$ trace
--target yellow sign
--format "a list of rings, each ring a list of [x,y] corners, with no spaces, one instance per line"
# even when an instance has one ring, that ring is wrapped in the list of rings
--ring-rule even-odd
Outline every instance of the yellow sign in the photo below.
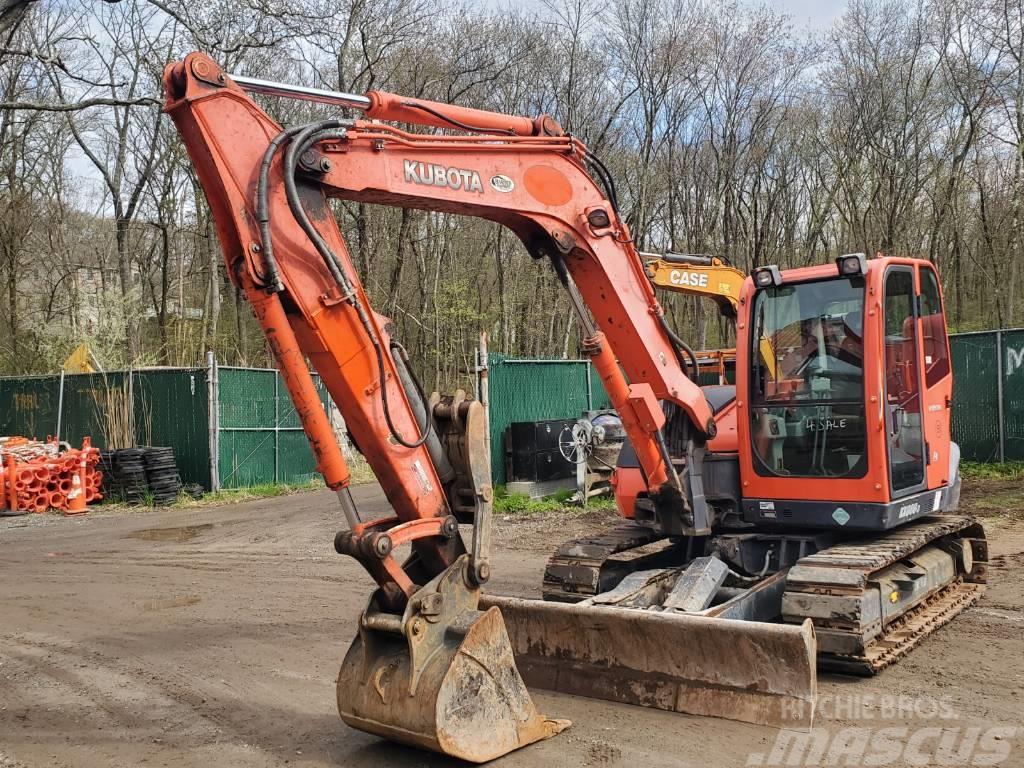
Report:
[[[91,351],[87,343],[82,343],[69,355],[63,365],[63,369],[69,373],[93,373],[95,370],[91,363],[92,357]]]

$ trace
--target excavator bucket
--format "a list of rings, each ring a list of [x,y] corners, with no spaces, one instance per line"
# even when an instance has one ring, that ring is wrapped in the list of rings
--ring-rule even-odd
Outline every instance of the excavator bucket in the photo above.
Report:
[[[466,555],[413,596],[403,617],[378,611],[374,598],[361,618],[360,632],[348,650],[339,675],[337,687],[338,709],[346,725],[393,740],[476,763],[485,762],[537,741],[551,737],[570,725],[569,721],[546,719],[537,712],[516,665],[504,620],[498,608],[477,611],[478,590],[466,586]]]
[[[716,717],[799,730],[811,728],[816,697],[816,645],[812,624],[790,625],[587,604],[570,604],[487,595],[481,603],[501,610],[508,628],[518,668],[529,685],[554,691],[678,712]]]

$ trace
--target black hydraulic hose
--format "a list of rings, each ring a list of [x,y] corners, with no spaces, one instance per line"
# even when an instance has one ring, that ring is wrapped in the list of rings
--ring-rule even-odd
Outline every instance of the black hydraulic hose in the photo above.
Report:
[[[322,258],[334,278],[342,289],[344,298],[348,301],[353,295],[354,289],[332,250],[311,222],[300,200],[295,182],[295,176],[298,158],[306,148],[317,141],[327,138],[339,138],[345,135],[344,128],[349,125],[349,121],[332,120],[304,127],[293,139],[287,150],[284,163],[284,180],[287,199],[294,218],[307,235]]]
[[[689,369],[689,376],[694,383],[698,382],[698,373],[699,369],[695,353],[691,347],[680,337],[674,332],[663,315],[659,315],[659,321],[663,329],[670,340],[677,354],[677,358],[682,366]]]
[[[421,434],[418,440],[411,442],[405,440],[394,424],[389,403],[383,347],[365,308],[359,300],[353,285],[346,275],[336,255],[311,222],[299,196],[295,180],[298,159],[309,146],[325,139],[344,137],[346,122],[334,120],[302,128],[294,137],[286,153],[284,164],[284,178],[286,194],[291,212],[321,256],[332,275],[342,289],[345,299],[353,305],[375,352],[381,391],[382,407],[389,432],[396,442],[407,448],[418,448],[426,442],[432,430],[431,421],[427,412],[424,426],[420,427]],[[423,396],[417,383],[418,395]]]
[[[421,434],[417,440],[411,443],[405,440],[398,431],[394,423],[391,415],[386,383],[386,373],[382,348],[379,341],[370,324],[360,303],[356,300],[355,305],[374,349],[377,359],[380,382],[382,406],[386,422],[390,433],[394,440],[404,447],[412,449],[422,446],[430,436],[432,429],[432,425],[429,413],[425,406],[425,424],[419,427]],[[414,376],[413,378],[418,394],[424,401],[424,406],[428,405]]]
[[[606,194],[617,216],[619,211],[617,193],[613,177],[607,168],[597,155],[588,150],[585,156],[595,169],[605,189]]]
[[[304,126],[296,126],[280,132],[270,143],[261,161],[258,179],[256,202],[256,216],[262,241],[263,259],[268,270],[267,274],[260,276],[269,286],[273,290],[277,291],[281,290],[280,277],[274,253],[272,239],[270,231],[269,195],[268,191],[269,171],[273,158],[285,140],[289,139],[301,130]]]

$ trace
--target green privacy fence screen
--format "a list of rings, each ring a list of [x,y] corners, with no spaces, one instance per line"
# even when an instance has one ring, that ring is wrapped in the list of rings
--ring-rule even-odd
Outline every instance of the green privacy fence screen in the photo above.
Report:
[[[130,402],[134,417],[135,444],[173,447],[182,481],[209,489],[246,487],[266,483],[299,483],[316,477],[315,461],[289,396],[276,370],[218,367],[211,358],[206,368],[175,368],[65,375],[62,388],[60,376],[0,378],[0,435],[21,435],[38,439],[59,433],[61,438],[77,446],[86,435],[100,448],[125,447],[107,435],[110,410]],[[326,410],[329,398],[315,373],[314,378]]]
[[[77,445],[87,435],[100,447],[109,447],[102,412],[112,393],[128,393],[134,414],[136,443],[173,446],[183,481],[209,488],[233,488],[273,482],[302,482],[315,476],[315,462],[283,383],[275,370],[218,367],[211,359],[206,367],[67,375],[64,379],[62,400],[60,376],[0,378],[0,435],[21,435],[41,439],[58,432],[58,412],[61,438]],[[964,459],[983,462],[1024,459],[1024,328],[951,335],[954,375],[952,430]],[[588,360],[515,359],[492,353],[488,357],[493,482],[505,483],[504,436],[511,422],[577,418],[584,410],[609,408],[608,397]],[[314,376],[326,409],[330,401],[318,377]]]
[[[135,444],[169,446],[174,448],[183,482],[209,486],[209,411],[208,372],[202,368],[189,368],[65,375],[61,396],[61,376],[0,378],[0,434],[25,436],[40,439],[59,433],[61,439],[77,445],[88,435],[97,447],[124,447],[110,445],[107,414],[112,408],[126,415],[129,403],[134,415]]]
[[[952,433],[965,460],[987,462],[1024,459],[1024,328],[950,335],[954,375]],[[610,407],[607,395],[587,360],[518,360],[491,353],[489,360],[490,421],[492,445],[492,470],[495,483],[505,483],[504,438],[509,424],[520,421],[578,418],[584,410]],[[702,384],[716,383],[715,376],[702,377]]]
[[[953,436],[960,446],[963,458],[973,461],[986,462],[1010,460],[1024,460],[1024,328],[951,335],[951,344],[954,375]]]
[[[248,487],[264,483],[299,483],[311,480],[317,476],[315,461],[292,402],[278,372],[274,370],[218,367],[216,380],[217,398],[220,405],[216,427],[218,442],[216,470],[221,488]],[[329,398],[318,376],[313,374],[324,407],[328,410]]]
[[[493,483],[505,484],[504,437],[509,426],[512,422],[577,418],[586,410],[609,408],[610,403],[600,380],[589,361],[585,360],[514,359],[497,354],[489,354],[488,362],[489,418],[491,437],[492,467]]]

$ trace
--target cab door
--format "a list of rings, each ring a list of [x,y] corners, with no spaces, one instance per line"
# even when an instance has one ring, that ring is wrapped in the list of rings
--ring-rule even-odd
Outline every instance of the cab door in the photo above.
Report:
[[[914,266],[895,265],[889,268],[885,276],[884,300],[885,356],[885,409],[891,495],[896,498],[916,492],[925,486],[925,458],[922,415],[923,407],[920,370],[920,334],[917,309],[916,275]]]
[[[927,487],[933,489],[948,484],[951,435],[952,368],[943,305],[937,274],[930,265],[923,264],[918,266],[919,288],[919,333],[921,341],[921,355],[920,364],[923,371],[923,437],[925,444]]]

